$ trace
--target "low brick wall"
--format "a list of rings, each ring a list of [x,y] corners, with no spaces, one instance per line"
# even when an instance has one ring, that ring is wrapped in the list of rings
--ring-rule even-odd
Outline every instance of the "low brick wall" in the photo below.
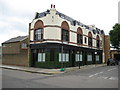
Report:
[[[18,54],[3,54],[2,63],[2,64],[11,65],[24,66],[29,66],[28,55],[24,53],[25,54],[20,54],[22,53]]]

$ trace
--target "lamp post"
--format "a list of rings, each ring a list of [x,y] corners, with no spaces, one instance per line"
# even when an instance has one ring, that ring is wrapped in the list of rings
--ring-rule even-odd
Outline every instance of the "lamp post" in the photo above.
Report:
[[[63,47],[62,45],[61,52],[61,70],[59,71],[64,71],[63,64]]]
[[[120,53],[119,54],[120,51],[120,42],[119,40],[118,52],[119,55]],[[120,58],[119,56],[118,65],[120,62]]]
[[[79,56],[79,70],[80,68],[80,52],[78,56]]]
[[[96,58],[97,52],[95,50],[95,68],[96,66]]]

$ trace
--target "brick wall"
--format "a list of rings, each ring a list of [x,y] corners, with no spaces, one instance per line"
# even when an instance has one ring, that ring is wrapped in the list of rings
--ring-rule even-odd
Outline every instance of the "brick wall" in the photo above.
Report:
[[[110,59],[110,37],[107,35],[105,35],[104,50],[105,54],[105,63],[108,59],[109,57]]]
[[[3,64],[10,65],[25,66],[29,66],[28,53],[28,49],[23,49],[21,48],[21,44],[24,43],[28,44],[28,39],[26,39],[20,42],[12,43],[7,44],[3,50],[2,63]]]

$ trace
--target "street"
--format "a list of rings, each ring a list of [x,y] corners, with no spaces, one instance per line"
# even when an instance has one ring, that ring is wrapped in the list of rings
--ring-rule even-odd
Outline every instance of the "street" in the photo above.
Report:
[[[99,67],[88,69],[83,69],[70,72],[62,74],[50,75],[41,74],[25,72],[21,71],[5,69],[2,69],[2,88],[118,88],[118,66],[105,66],[103,67]]]

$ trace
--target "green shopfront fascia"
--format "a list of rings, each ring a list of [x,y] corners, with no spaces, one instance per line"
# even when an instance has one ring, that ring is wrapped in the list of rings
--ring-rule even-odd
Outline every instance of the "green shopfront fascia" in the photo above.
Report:
[[[71,67],[79,66],[80,63],[80,66],[94,64],[98,64],[102,63],[102,50],[98,50],[86,48],[74,46],[62,44],[54,43],[45,43],[41,44],[31,44],[30,47],[30,66],[34,67],[47,68],[59,68],[64,67],[62,68]]]

